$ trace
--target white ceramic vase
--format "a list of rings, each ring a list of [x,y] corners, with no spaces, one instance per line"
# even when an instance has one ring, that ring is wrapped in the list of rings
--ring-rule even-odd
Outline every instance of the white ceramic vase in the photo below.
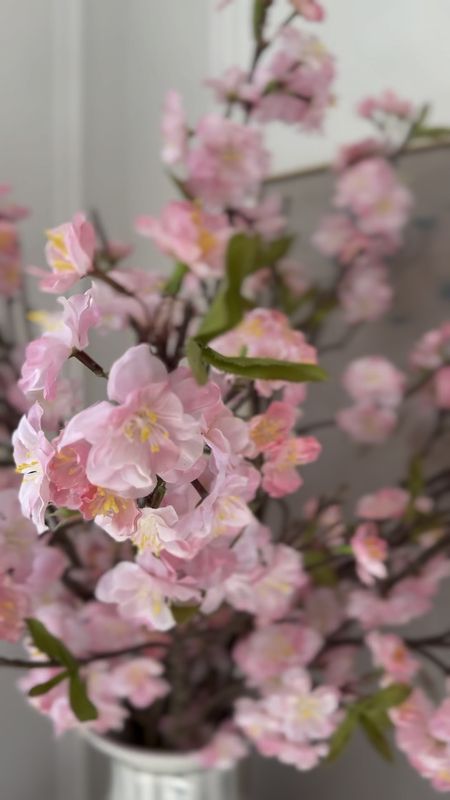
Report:
[[[176,754],[152,752],[122,745],[104,737],[89,733],[85,736],[93,747],[100,751],[110,759],[110,782],[107,800],[241,800],[238,770],[233,768],[227,770],[205,769],[199,766],[194,754]]]

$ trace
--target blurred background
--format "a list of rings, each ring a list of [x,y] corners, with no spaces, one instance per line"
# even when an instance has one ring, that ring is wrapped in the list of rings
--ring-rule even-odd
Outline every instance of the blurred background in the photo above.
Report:
[[[76,210],[98,208],[112,237],[136,243],[131,224],[138,213],[156,213],[173,192],[159,163],[159,113],[163,96],[169,88],[179,88],[193,121],[212,103],[203,79],[234,63],[248,63],[250,0],[236,0],[218,15],[215,0],[0,0],[0,109],[0,182],[13,185],[15,200],[32,208],[32,216],[22,225],[26,262],[43,265],[44,229],[68,219]],[[274,154],[273,173],[290,199],[291,229],[301,232],[304,244],[328,201],[330,185],[323,173],[297,174],[332,159],[338,145],[368,133],[366,126],[353,115],[355,103],[363,94],[374,94],[390,86],[416,103],[431,102],[434,122],[450,124],[450,57],[444,32],[450,27],[449,0],[327,0],[328,20],[319,33],[338,59],[337,99],[322,136],[306,137],[275,125],[269,129],[269,142]],[[366,352],[389,348],[391,357],[404,356],[406,340],[448,315],[450,230],[450,153],[444,149],[409,157],[404,163],[404,175],[418,198],[418,209],[398,271],[402,297],[401,316],[360,345]],[[0,697],[3,721],[0,755],[1,800],[101,800],[105,776],[100,757],[94,759],[74,736],[56,743],[48,723],[32,712],[14,689],[15,675],[3,671],[0,675]],[[426,800],[436,795],[398,758],[395,767],[383,765],[364,743],[357,740],[339,764],[307,776],[258,760],[251,765],[258,800],[323,797],[346,795],[374,800],[380,795]],[[146,243],[139,245],[133,264],[159,268],[159,259]],[[316,488],[331,477],[335,464],[314,475]],[[368,467],[373,481],[386,481],[379,462]],[[308,244],[299,250],[307,264],[315,262]],[[280,17],[287,15],[282,0],[278,0]]]

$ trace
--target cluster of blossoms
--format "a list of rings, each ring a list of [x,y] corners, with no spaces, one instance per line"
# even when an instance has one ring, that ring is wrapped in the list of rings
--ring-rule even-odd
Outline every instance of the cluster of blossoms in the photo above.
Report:
[[[341,381],[352,402],[331,420],[351,439],[368,447],[389,440],[411,397],[418,395],[432,429],[413,452],[404,479],[365,494],[351,506],[339,491],[311,498],[306,487],[290,502],[323,450],[319,422],[308,420],[307,383],[325,378],[319,364],[321,334],[332,314],[349,331],[384,314],[392,300],[387,263],[400,246],[412,203],[393,166],[403,150],[390,133],[394,120],[404,142],[413,136],[417,111],[391,92],[363,101],[359,112],[386,134],[345,148],[338,157],[334,213],[326,217],[313,238],[320,251],[334,260],[331,285],[320,285],[287,255],[290,243],[279,197],[261,192],[271,164],[261,124],[276,119],[308,129],[319,127],[332,98],[333,60],[317,39],[296,26],[299,16],[318,23],[325,12],[315,0],[295,0],[289,19],[271,38],[267,32],[271,1],[257,2],[255,59],[249,72],[235,68],[210,83],[223,108],[190,125],[177,92],[169,92],[163,112],[163,160],[181,194],[156,217],[139,216],[135,228],[176,264],[170,277],[120,263],[132,252],[128,246],[107,241],[102,224],[81,214],[47,232],[46,268],[28,267],[43,292],[58,295],[59,311],[28,315],[44,329],[21,353],[8,318],[0,338],[0,640],[25,643],[27,659],[0,662],[32,667],[19,682],[32,704],[51,718],[58,732],[83,724],[104,735],[114,730],[125,742],[172,750],[197,749],[199,763],[227,768],[253,747],[303,771],[336,754],[359,723],[386,754],[390,726],[413,765],[439,789],[450,790],[449,698],[435,709],[418,687],[428,666],[450,670],[434,650],[450,645],[449,630],[424,639],[392,632],[430,611],[441,583],[449,574],[449,468],[433,471],[433,443],[447,432],[450,406],[449,322],[430,332],[417,343],[403,372],[382,356],[362,356],[348,363]],[[16,224],[23,211],[12,207],[0,211],[0,292],[7,312],[21,296],[22,274]],[[99,335],[118,331],[119,354],[107,370],[90,353]],[[89,370],[97,402],[85,404],[71,367]],[[360,650],[373,660],[373,672],[360,671]],[[124,331],[137,337],[124,351]]]

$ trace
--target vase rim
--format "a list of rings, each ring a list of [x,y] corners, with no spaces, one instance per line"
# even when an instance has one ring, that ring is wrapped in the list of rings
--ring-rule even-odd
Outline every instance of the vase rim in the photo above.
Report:
[[[182,753],[146,750],[136,746],[120,743],[104,735],[100,735],[92,731],[84,729],[80,733],[93,747],[109,757],[119,761],[135,769],[146,772],[173,774],[201,772],[205,770],[198,758],[198,751],[189,751]]]

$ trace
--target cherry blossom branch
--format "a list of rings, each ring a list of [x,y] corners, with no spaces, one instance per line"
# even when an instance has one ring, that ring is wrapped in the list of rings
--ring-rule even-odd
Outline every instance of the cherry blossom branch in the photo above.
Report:
[[[99,377],[106,379],[108,379],[108,375],[102,367],[90,356],[84,351],[76,349],[72,351],[71,357],[74,357],[90,370],[92,373]]]
[[[165,642],[155,642],[153,641],[114,650],[103,651],[90,656],[76,659],[78,665],[82,667],[97,661],[112,659],[134,654],[150,649],[158,649],[170,646]],[[16,658],[9,658],[4,656],[0,656],[0,667],[27,669],[41,669],[57,667],[61,667],[60,663],[53,660],[38,661]]]
[[[404,579],[418,572],[435,556],[450,546],[450,531],[428,549],[424,551],[415,559],[408,564],[401,570],[384,581],[381,588],[383,594],[389,593],[395,585]]]

